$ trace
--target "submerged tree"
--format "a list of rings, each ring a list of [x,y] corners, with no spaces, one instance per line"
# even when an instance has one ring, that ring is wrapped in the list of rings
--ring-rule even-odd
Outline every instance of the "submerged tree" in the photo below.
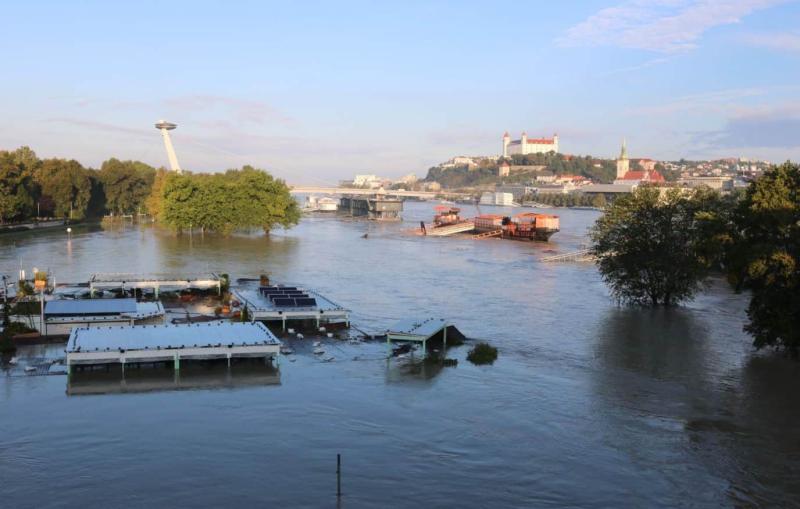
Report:
[[[159,188],[154,187],[154,194],[149,201],[159,212],[164,223],[178,230],[197,228],[225,233],[258,227],[267,232],[277,226],[290,227],[299,221],[300,212],[296,202],[291,196],[285,183],[260,170],[246,166],[241,170],[230,170],[221,174],[167,174]]]
[[[709,270],[716,261],[715,253],[704,240],[703,232],[712,224],[715,212],[723,203],[704,190],[688,194],[678,189],[662,190],[656,187],[640,187],[630,195],[619,198],[606,208],[605,214],[596,222],[592,232],[593,245],[592,250],[604,281],[609,285],[612,293],[619,301],[632,304],[656,306],[661,305],[669,306],[692,298],[699,289]]]
[[[107,210],[115,214],[132,214],[144,209],[146,199],[150,195],[156,172],[154,168],[144,163],[137,161],[122,161],[112,158],[102,163],[99,173],[100,178],[103,183]]]
[[[738,288],[751,290],[751,301],[747,311],[749,322],[744,329],[754,336],[754,345],[759,348],[766,346],[783,347],[798,355],[800,351],[800,165],[787,163],[770,170],[750,185],[737,211],[735,221],[736,227],[734,241],[728,250],[728,267],[731,281]]]
[[[52,210],[46,211],[53,216],[79,220],[85,217],[92,194],[92,184],[87,171],[81,164],[74,160],[58,159],[54,158],[41,161],[35,174],[37,182],[40,188],[40,202],[51,204]]]

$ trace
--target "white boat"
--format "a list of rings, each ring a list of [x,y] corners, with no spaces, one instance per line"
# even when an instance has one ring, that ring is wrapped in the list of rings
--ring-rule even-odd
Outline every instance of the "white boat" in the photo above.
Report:
[[[26,370],[24,371],[29,373],[37,371],[37,368],[33,366],[27,366],[23,369]]]
[[[321,342],[319,341],[314,341],[313,344],[314,348],[319,347],[321,346]]]
[[[314,349],[313,352],[316,355],[321,355],[325,353],[325,351],[323,348],[319,347],[318,347]]]
[[[290,355],[294,353],[294,351],[292,348],[284,346],[285,347],[281,347],[281,354],[288,355]]]
[[[338,201],[329,197],[325,197],[318,200],[318,206],[317,210],[320,212],[336,212],[338,209]]]
[[[13,357],[9,360],[9,364],[12,365],[17,365],[18,363],[18,359],[17,357]]]

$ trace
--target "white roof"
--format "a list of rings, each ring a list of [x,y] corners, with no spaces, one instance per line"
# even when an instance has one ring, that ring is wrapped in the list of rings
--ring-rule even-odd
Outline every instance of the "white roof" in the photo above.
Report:
[[[169,325],[114,326],[107,327],[73,328],[66,348],[66,352],[116,350],[172,349],[188,347],[229,346],[240,346],[274,344],[282,344],[261,322],[212,322],[203,324]]]
[[[426,319],[407,319],[399,321],[390,328],[388,332],[391,334],[398,334],[431,337],[448,325],[445,319],[428,318]]]

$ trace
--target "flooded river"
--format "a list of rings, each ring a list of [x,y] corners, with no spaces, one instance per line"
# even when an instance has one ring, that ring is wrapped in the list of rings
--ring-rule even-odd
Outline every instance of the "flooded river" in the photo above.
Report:
[[[447,317],[467,336],[491,341],[501,352],[494,366],[476,367],[465,361],[467,345],[450,350],[458,367],[417,369],[397,360],[385,361],[383,344],[329,346],[336,360],[323,364],[307,351],[297,351],[295,362],[282,362],[279,377],[225,372],[203,378],[186,390],[172,390],[172,380],[149,392],[67,396],[65,376],[0,376],[0,507],[335,507],[336,453],[343,454],[343,507],[642,507],[797,506],[800,495],[799,364],[768,353],[755,354],[742,328],[747,297],[733,294],[722,281],[712,281],[709,290],[685,308],[652,311],[616,307],[593,265],[540,263],[548,254],[579,249],[597,212],[559,209],[562,230],[549,244],[446,238],[423,238],[403,233],[432,215],[432,204],[407,203],[404,224],[381,224],[319,216],[305,218],[297,228],[270,236],[176,236],[150,227],[94,228],[0,236],[0,271],[14,275],[19,267],[49,269],[59,281],[86,281],[92,272],[229,272],[235,279],[270,272],[278,281],[308,285],[353,311],[354,326],[370,332],[385,329],[396,319],[411,316]],[[59,355],[63,346],[25,348],[19,356]]]

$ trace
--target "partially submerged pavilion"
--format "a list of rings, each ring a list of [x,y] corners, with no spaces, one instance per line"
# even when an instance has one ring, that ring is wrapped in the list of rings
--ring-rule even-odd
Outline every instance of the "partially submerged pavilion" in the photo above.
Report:
[[[193,289],[200,290],[217,289],[218,294],[221,294],[223,281],[222,277],[213,273],[185,274],[164,274],[160,273],[146,274],[122,273],[96,273],[91,275],[89,282],[90,291],[93,295],[96,290],[135,289],[149,289],[153,290],[157,299],[161,290],[184,290]]]
[[[404,341],[421,343],[424,356],[427,352],[427,342],[434,340],[441,340],[443,345],[443,352],[447,347],[448,330],[451,335],[463,339],[463,335],[453,326],[448,323],[445,319],[437,318],[426,318],[424,319],[405,319],[400,321],[395,324],[388,330],[386,335],[387,341],[387,347],[391,352],[391,343],[394,341]]]
[[[66,348],[66,363],[68,375],[75,366],[85,367],[107,365],[120,365],[124,372],[126,365],[165,363],[173,366],[176,371],[180,369],[181,361],[226,360],[229,366],[233,358],[262,358],[266,361],[279,360],[281,343],[263,324],[256,322],[211,322],[203,324],[123,326],[89,328],[83,327],[72,329]]]

